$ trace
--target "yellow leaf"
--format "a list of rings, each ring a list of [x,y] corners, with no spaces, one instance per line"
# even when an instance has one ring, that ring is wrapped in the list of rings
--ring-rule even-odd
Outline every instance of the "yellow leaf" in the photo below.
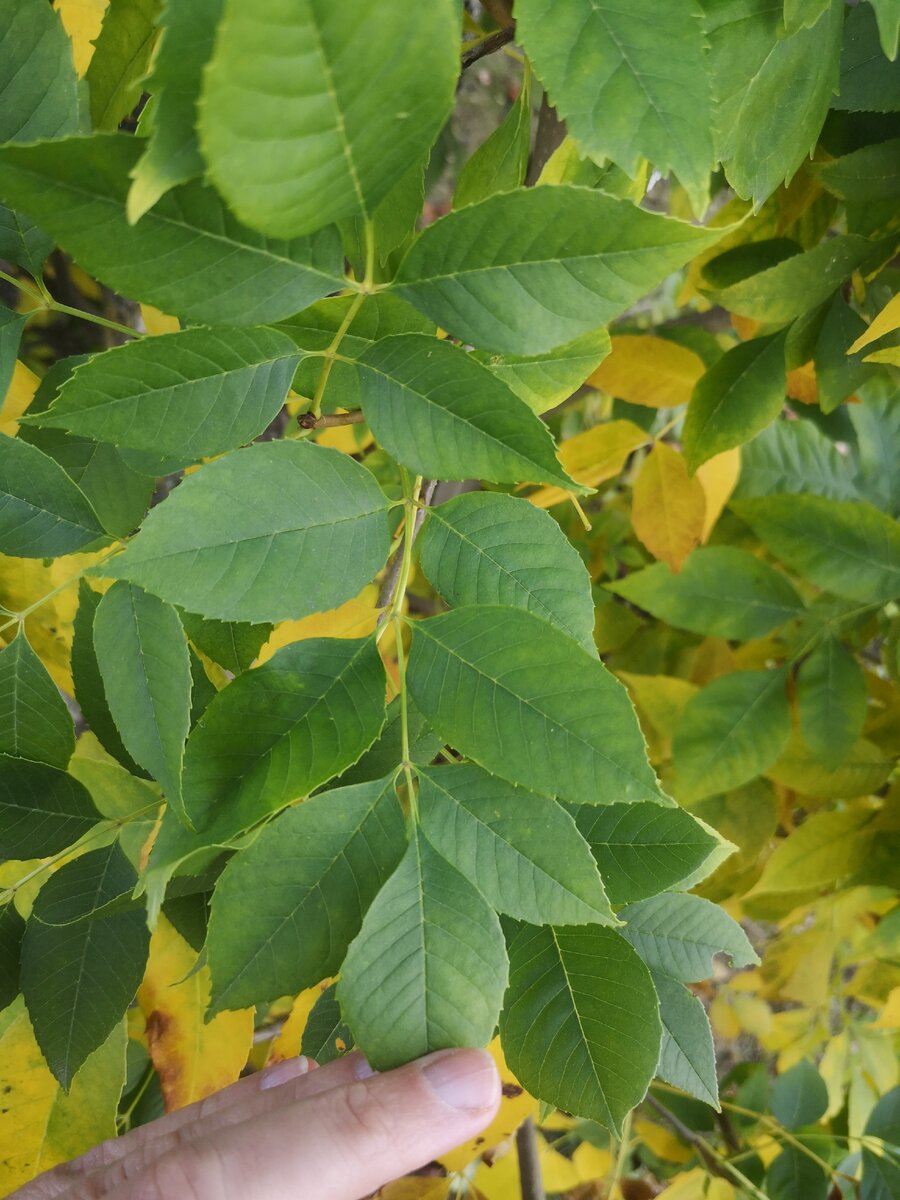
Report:
[[[823,1116],[823,1120],[830,1120],[844,1107],[849,1059],[849,1033],[845,1030],[833,1037],[826,1047],[820,1060],[819,1071],[826,1084],[828,1095],[828,1108]]]
[[[579,1182],[586,1183],[605,1178],[613,1166],[613,1157],[608,1150],[599,1148],[588,1142],[583,1142],[575,1151],[572,1157],[572,1161],[577,1170]]]
[[[818,392],[815,368],[813,362],[809,362],[788,372],[786,383],[786,393],[792,399],[802,403],[812,405],[818,403]]]
[[[669,1162],[680,1163],[688,1161],[694,1153],[690,1146],[685,1144],[666,1126],[639,1117],[634,1123],[634,1132],[656,1156]]]
[[[700,542],[704,530],[706,506],[704,489],[699,481],[689,475],[684,458],[667,444],[659,442],[644,461],[634,485],[632,509],[632,523],[635,534],[655,558],[666,563],[673,572],[678,572],[689,554]]]
[[[375,442],[373,436],[369,430],[359,425],[345,425],[326,428],[317,433],[316,440],[317,444],[336,449],[348,455],[357,454]]]
[[[874,1023],[872,1028],[883,1029],[900,1029],[900,986],[892,989],[885,1004],[884,1009]]]
[[[451,1181],[446,1178],[410,1176],[400,1179],[388,1184],[376,1193],[377,1200],[446,1200],[450,1193]]]
[[[900,347],[896,346],[877,350],[865,357],[864,362],[878,363],[900,367]]]
[[[677,1176],[675,1182],[671,1184],[660,1193],[663,1200],[705,1200],[706,1192],[706,1183],[709,1176],[703,1168],[695,1168],[690,1171]]]
[[[0,412],[0,433],[15,437],[19,427],[17,422],[32,401],[39,383],[38,378],[23,362],[16,360],[11,381]]]
[[[471,1181],[484,1200],[521,1200],[521,1189],[518,1158],[515,1148],[511,1147],[507,1152],[487,1163],[480,1163]]]
[[[82,78],[86,72],[94,52],[94,43],[100,32],[105,11],[108,5],[108,0],[55,0],[55,7],[59,14],[64,28],[72,43],[74,64],[77,75]]]
[[[755,319],[737,314],[731,314],[731,322],[733,327],[740,338],[744,341],[748,340],[754,337],[760,329],[761,323]]]
[[[0,1194],[5,1196],[41,1172],[80,1155],[102,1141],[115,1136],[115,1115],[125,1076],[125,1053],[126,1039],[124,1022],[118,1025],[106,1042],[90,1056],[76,1075],[67,1096],[48,1069],[37,1043],[21,996],[0,1015],[0,1182]]]
[[[297,996],[293,1003],[289,1014],[280,1032],[272,1043],[268,1063],[272,1064],[299,1055],[302,1035],[313,1007],[330,981],[324,981],[322,984],[306,989]]]
[[[619,474],[630,454],[650,440],[649,435],[632,422],[625,420],[616,420],[599,424],[563,442],[559,451],[559,460],[569,475],[580,483],[593,487]],[[569,493],[558,487],[543,487],[528,497],[537,507],[548,508],[566,499]]]
[[[167,1111],[178,1109],[213,1093],[237,1080],[247,1060],[252,1043],[254,1012],[252,1008],[219,1014],[206,1024],[204,1019],[210,992],[209,968],[205,965],[194,971],[198,955],[162,915],[151,939],[149,960],[143,983],[138,992],[138,1003],[146,1018],[146,1029],[151,1058],[158,1073]]]
[[[286,645],[309,638],[318,637],[343,638],[360,638],[374,632],[379,612],[374,606],[377,590],[374,585],[366,588],[360,596],[352,599],[335,609],[309,616],[300,620],[285,621],[277,625],[269,639],[261,649],[258,658],[259,663],[265,662],[279,649]]]
[[[699,378],[705,373],[705,366],[701,358],[693,351],[665,338],[652,335],[618,335],[611,338],[612,352],[587,380],[590,385],[624,401],[655,408],[674,407],[687,403]]]
[[[153,306],[141,303],[140,307],[141,317],[147,334],[153,336],[179,331],[181,327],[180,322],[176,317],[169,316]]]
[[[705,544],[738,482],[741,468],[741,456],[739,446],[706,460],[695,472],[695,478],[699,480],[704,492],[706,503],[705,519],[700,542]]]
[[[577,1187],[582,1180],[573,1161],[552,1148],[539,1134],[537,1140],[537,1151],[545,1193],[566,1193]]]
[[[487,1048],[498,1068],[501,1078],[503,1093],[499,1110],[491,1124],[476,1138],[441,1157],[441,1163],[451,1173],[462,1170],[483,1153],[512,1137],[520,1124],[528,1117],[537,1118],[539,1103],[525,1092],[506,1064],[500,1045],[499,1038],[495,1038]]]
[[[861,349],[891,332],[900,328],[900,293],[892,298],[873,320],[865,332],[849,347],[848,354],[858,353]]]
[[[719,1177],[711,1177],[706,1192],[706,1200],[735,1200],[736,1194],[734,1187],[729,1181]]]

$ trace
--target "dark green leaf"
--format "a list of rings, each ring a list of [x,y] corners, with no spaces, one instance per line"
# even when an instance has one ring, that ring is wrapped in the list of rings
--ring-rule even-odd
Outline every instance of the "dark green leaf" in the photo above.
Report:
[[[0,753],[14,757],[34,760],[64,769],[75,748],[74,726],[65,702],[43,664],[29,644],[23,628],[9,646],[0,651]]]
[[[640,210],[631,203],[584,188],[561,185],[502,193],[444,217],[424,230],[402,262],[395,279],[400,293],[458,338],[485,348],[513,354],[534,355],[554,348],[613,319],[683,264],[723,236],[724,230],[707,230]]]
[[[302,1035],[300,1050],[302,1054],[306,1055],[321,1066],[335,1060],[352,1047],[352,1036],[348,1026],[344,1023],[340,1008],[335,995],[336,987],[333,983],[323,993],[313,1006]]]
[[[337,972],[370,904],[399,862],[405,849],[404,819],[390,779],[325,792],[284,813],[266,827],[252,845],[229,860],[213,894],[207,949],[212,978],[212,1012],[238,1008],[296,993]]]
[[[153,510],[125,552],[97,571],[132,581],[168,601],[208,617],[258,623],[294,618],[331,608],[356,595],[385,563],[389,547],[387,500],[370,473],[347,456],[314,444],[282,441],[258,443],[214,461],[184,480],[172,496]],[[322,571],[323,560],[342,565],[340,571]]]
[[[867,145],[835,159],[814,165],[815,175],[827,190],[846,203],[848,232],[870,236],[876,233],[887,231],[895,218],[900,192],[900,139],[894,139],[872,145]]]
[[[25,268],[34,278],[40,278],[43,265],[54,246],[53,240],[46,235],[21,214],[0,204],[0,257]]]
[[[802,664],[798,672],[796,697],[801,731],[807,746],[826,767],[836,768],[851,750],[861,735],[866,713],[867,702],[865,677],[852,653],[838,639],[828,636]]]
[[[848,355],[849,348],[866,329],[865,323],[849,306],[839,292],[830,304],[814,348],[814,365],[819,404],[823,412],[830,413],[871,377],[877,368],[864,362],[864,354]],[[900,155],[900,140],[896,147]]]
[[[129,754],[160,783],[167,800],[184,819],[185,812],[181,789],[182,760],[190,723],[192,682],[188,648],[177,612],[170,605],[126,582],[117,582],[105,593],[96,611],[93,626],[94,648],[109,710]]]
[[[36,558],[70,554],[103,537],[104,532],[97,516],[84,494],[54,460],[19,438],[4,438],[0,463],[0,551],[7,555]]]
[[[297,798],[305,796],[355,762],[372,743],[385,722],[384,670],[373,638],[356,639],[307,639],[284,647],[261,666],[242,675],[217,695],[190,736],[185,756],[183,786],[185,810],[195,826],[238,833]]]
[[[27,320],[27,316],[11,311],[0,305],[0,395],[6,396],[9,385],[14,373],[22,331]]]
[[[125,210],[129,174],[141,153],[143,140],[121,134],[0,150],[0,197],[45,228],[87,270],[115,290],[196,323],[240,325],[271,322],[293,314],[341,285],[340,243],[336,231],[330,228],[309,239],[273,241],[238,224],[212,189],[193,182],[175,189],[133,227],[127,222]]]
[[[46,857],[66,849],[94,827],[99,817],[88,792],[79,782],[63,771],[49,765],[0,755],[0,860]]]
[[[664,893],[628,906],[619,914],[626,923],[622,933],[650,968],[684,982],[694,982],[708,978],[713,972],[713,955],[725,953],[734,968],[757,964],[759,960],[742,928],[718,906],[700,897],[688,894]]]
[[[589,576],[583,562],[549,514],[526,501],[499,494],[470,493],[430,509],[419,543],[421,569],[446,602],[454,607],[476,604],[508,605],[528,609],[566,633],[594,655],[594,612]]]
[[[534,924],[616,924],[589,848],[568,812],[557,803],[491,775],[472,763],[418,769],[420,784],[418,800],[423,831],[433,847],[471,882],[497,911]]]
[[[21,945],[26,924],[11,901],[0,907],[0,1010],[5,1008],[14,1001],[19,992]]]
[[[805,1200],[825,1200],[829,1190],[829,1175],[823,1167],[811,1157],[792,1145],[786,1145],[768,1168],[765,1181],[766,1193],[769,1200],[796,1200],[801,1197]]]
[[[634,711],[625,689],[599,661],[553,627],[525,610],[475,605],[415,624],[408,674],[409,687],[416,704],[448,742],[492,772],[544,794],[577,803],[598,804],[647,800],[668,805],[649,763]]]
[[[809,1059],[803,1059],[778,1077],[773,1084],[771,1095],[771,1113],[787,1130],[796,1130],[803,1126],[815,1123],[823,1117],[829,1105],[828,1091],[824,1080]]]
[[[273,626],[269,623],[253,624],[246,622],[228,622],[212,619],[207,619],[196,614],[181,611],[179,615],[190,640],[196,648],[219,665],[237,675],[250,668],[257,657],[261,648],[271,635]]]
[[[341,774],[339,780],[342,786],[379,779],[395,770],[403,757],[402,723],[400,697],[395,697],[387,707],[385,724],[378,738],[356,763]],[[414,763],[427,763],[434,759],[441,748],[441,741],[416,706],[407,697],[407,720],[410,760]]]
[[[79,89],[73,63],[70,44],[57,14],[45,0],[0,0],[0,142],[28,142],[65,136],[79,129]]]
[[[376,1071],[389,1069],[434,1050],[460,1046],[482,1047],[493,1037],[507,983],[507,959],[503,935],[497,916],[475,888],[434,850],[417,828],[399,866],[376,896],[346,956],[337,992],[341,1010],[357,1044]]]
[[[574,1115],[598,1121],[618,1134],[628,1112],[643,1098],[659,1058],[661,1031],[657,999],[650,974],[635,952],[617,932],[595,926],[562,928],[522,926],[509,944],[510,984],[499,1026],[506,1062],[530,1094]]]
[[[662,808],[655,803],[604,806],[582,805],[573,810],[578,828],[587,841],[598,865],[601,877],[611,902],[617,905],[645,898],[672,887],[689,877],[709,856],[716,845],[715,839],[689,813],[679,808]]]
[[[142,86],[156,38],[156,22],[161,0],[113,0],[105,9],[101,30],[85,78],[90,90],[90,110],[92,127],[97,131],[110,132],[117,130],[121,121],[132,113],[141,96]]]
[[[840,64],[839,94],[831,103],[835,109],[854,112],[895,112],[900,110],[900,73],[881,50],[878,22],[872,4],[860,4],[847,14]]]
[[[656,1073],[661,1079],[718,1109],[718,1090],[716,1072],[715,1050],[709,1021],[702,1002],[683,984],[663,973],[651,971],[659,1002],[663,1030],[660,1057]]]
[[[861,1200],[893,1200],[900,1185],[900,1166],[896,1161],[896,1148],[900,1143],[900,1087],[894,1087],[881,1098],[872,1110],[864,1130],[866,1136],[881,1139],[884,1143],[884,1148],[894,1154],[891,1160],[884,1154],[876,1154],[874,1150],[864,1146],[862,1153],[862,1177]]]

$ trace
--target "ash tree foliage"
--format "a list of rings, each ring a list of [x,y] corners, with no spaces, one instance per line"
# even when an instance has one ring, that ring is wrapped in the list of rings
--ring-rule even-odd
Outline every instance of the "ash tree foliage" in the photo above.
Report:
[[[897,401],[898,21],[894,0],[524,0],[481,7],[450,0],[98,0],[96,5],[0,0],[0,392],[6,392],[0,447],[0,636],[0,1047],[13,1088],[44,1124],[0,1139],[0,1167],[12,1186],[113,1132],[128,1048],[127,1126],[151,1077],[170,1108],[230,1081],[244,1065],[256,1016],[315,989],[303,1042],[324,1057],[354,1043],[382,1070],[438,1048],[500,1041],[505,1062],[530,1097],[621,1135],[655,1078],[716,1109],[719,1099],[711,1026],[699,995],[719,953],[736,969],[759,963],[737,915],[775,923],[838,886],[866,896],[868,921],[887,920],[898,860],[896,793],[889,790],[898,654]],[[441,173],[463,67],[504,45],[520,75],[516,102],[465,162],[444,216],[425,203]],[[896,1121],[882,1101],[861,1167],[863,1200],[887,1198],[895,1161],[872,1147]],[[784,1197],[810,1159],[789,1146],[769,1168],[769,1194]],[[850,1128],[862,1131],[890,1079],[851,1100]],[[788,1130],[817,1121],[826,1109],[780,1117]]]

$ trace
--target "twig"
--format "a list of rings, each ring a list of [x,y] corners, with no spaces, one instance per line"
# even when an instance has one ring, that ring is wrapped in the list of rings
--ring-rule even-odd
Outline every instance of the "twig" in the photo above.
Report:
[[[723,1178],[737,1187],[742,1187],[758,1200],[767,1200],[765,1194],[722,1156],[702,1137],[683,1123],[678,1117],[658,1101],[649,1093],[643,1102],[650,1107],[687,1143],[693,1147],[698,1157],[710,1173]]]
[[[516,1133],[516,1144],[519,1166],[521,1199],[526,1200],[545,1200],[545,1193],[542,1181],[537,1146],[535,1125],[533,1119],[529,1116],[522,1122]]]
[[[380,624],[387,619],[387,610],[394,597],[399,580],[403,556],[403,549],[402,544],[395,552],[390,561],[376,601],[376,608],[384,610],[379,619]],[[437,485],[437,481],[427,481],[424,485],[414,520],[414,527],[411,540],[414,541],[425,518],[427,508],[430,503]]]
[[[364,416],[361,410],[355,410],[343,413],[325,414],[317,416],[311,410],[298,415],[297,420],[300,427],[306,430],[344,426],[363,423]]]
[[[461,53],[461,70],[465,70],[484,57],[496,52],[513,40],[515,29],[512,25],[490,34]]]

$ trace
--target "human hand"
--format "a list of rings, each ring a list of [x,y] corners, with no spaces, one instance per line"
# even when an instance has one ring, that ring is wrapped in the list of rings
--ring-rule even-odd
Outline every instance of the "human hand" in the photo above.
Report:
[[[358,1200],[388,1181],[416,1169],[478,1133],[490,1122],[500,1102],[500,1082],[493,1060],[484,1052],[472,1050],[440,1051],[391,1072],[375,1075],[356,1052],[318,1070],[305,1058],[290,1059],[244,1079],[206,1099],[99,1146],[77,1159],[47,1172],[14,1193],[10,1200],[293,1200]]]

